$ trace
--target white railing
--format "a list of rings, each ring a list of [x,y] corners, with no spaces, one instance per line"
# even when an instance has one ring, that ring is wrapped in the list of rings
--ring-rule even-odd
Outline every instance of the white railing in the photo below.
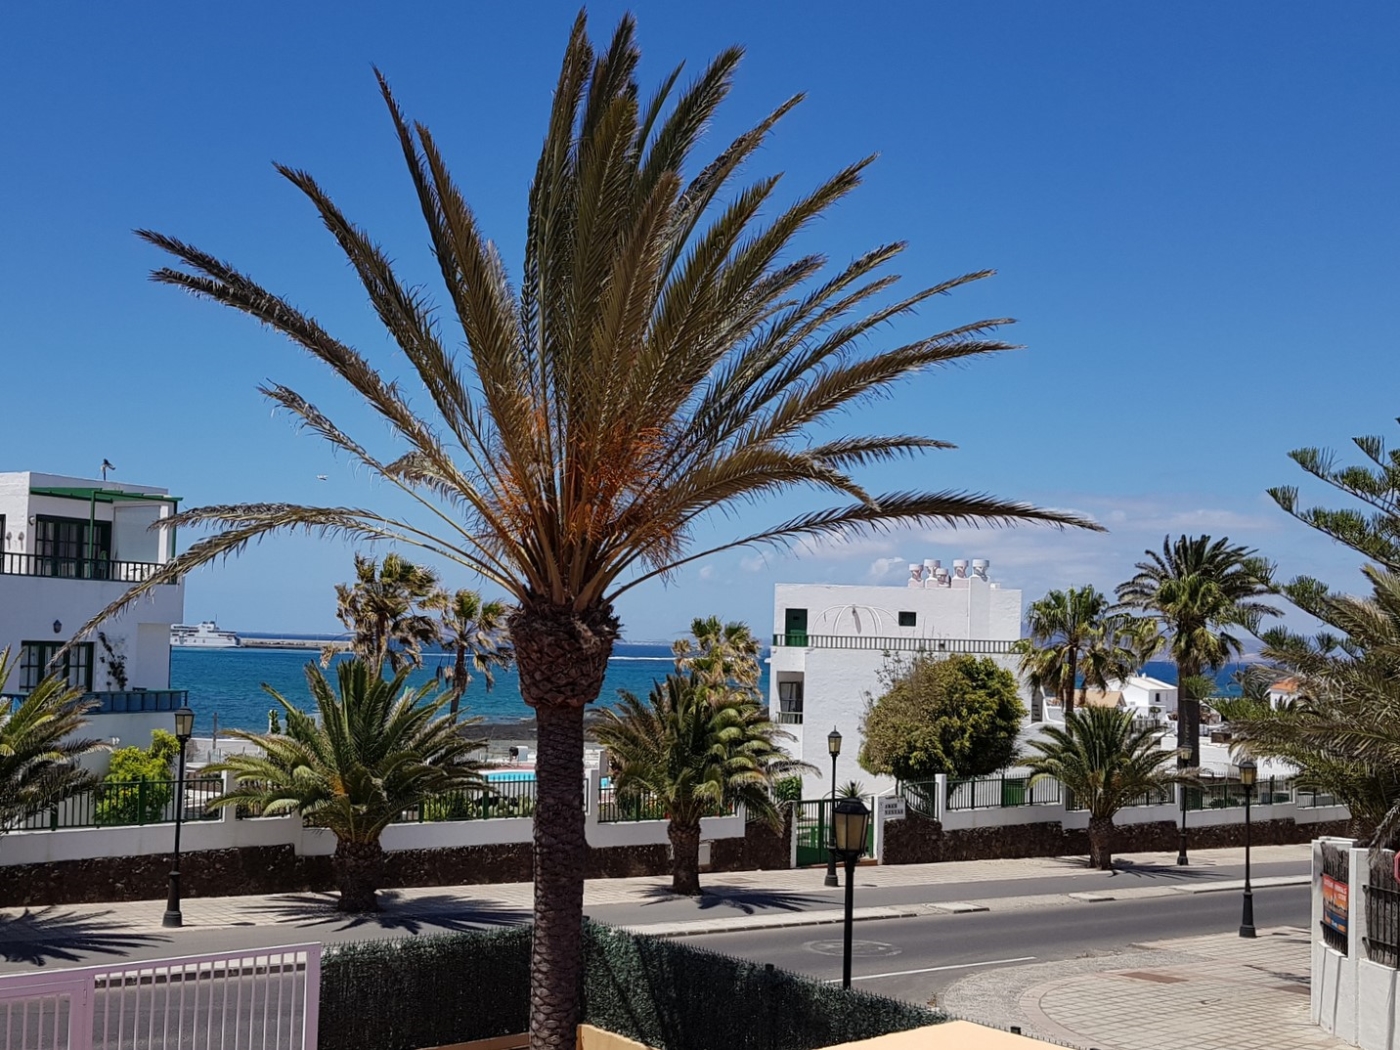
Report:
[[[319,1007],[321,945],[301,945],[106,965],[45,973],[0,976],[0,1049],[9,1050],[184,1050],[219,1047],[223,1050],[316,1050]]]

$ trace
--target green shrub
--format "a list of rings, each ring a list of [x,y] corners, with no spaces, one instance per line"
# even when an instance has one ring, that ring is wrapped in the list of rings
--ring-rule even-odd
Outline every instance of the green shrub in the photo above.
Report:
[[[775,781],[773,789],[774,797],[780,802],[797,802],[802,800],[802,790],[803,782],[800,776],[782,777]]]
[[[171,733],[160,728],[152,732],[151,748],[127,747],[112,752],[108,772],[97,789],[96,821],[100,825],[124,825],[150,823],[162,820],[174,794],[172,764],[179,751],[178,739]]]
[[[848,991],[808,978],[666,940],[635,935],[591,923],[585,927],[585,1022],[664,1050],[808,1050],[941,1022],[944,1014],[859,991]],[[529,927],[328,947],[322,964],[320,1050],[409,1050],[525,1032],[528,1026]]]
[[[528,1029],[528,997],[531,932],[529,926],[509,929],[347,944],[328,947],[322,961],[319,1050],[408,1050],[521,1033]]]

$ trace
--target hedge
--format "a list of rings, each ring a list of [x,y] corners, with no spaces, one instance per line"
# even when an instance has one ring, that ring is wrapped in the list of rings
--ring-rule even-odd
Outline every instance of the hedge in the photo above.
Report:
[[[933,1010],[862,992],[850,991],[764,965],[724,956],[669,940],[636,935],[590,923],[585,928],[585,1022],[664,1050],[807,1050],[937,1023],[947,1018]],[[529,926],[504,930],[361,943],[327,948],[322,969],[320,1050],[410,1050],[524,1032],[528,1027]]]

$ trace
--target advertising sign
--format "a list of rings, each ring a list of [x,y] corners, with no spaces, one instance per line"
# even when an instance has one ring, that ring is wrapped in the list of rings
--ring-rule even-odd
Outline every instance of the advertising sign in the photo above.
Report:
[[[1349,887],[1347,883],[1336,879],[1329,875],[1323,874],[1322,881],[1323,924],[1344,936],[1347,934],[1348,916],[1349,912],[1348,905]]]

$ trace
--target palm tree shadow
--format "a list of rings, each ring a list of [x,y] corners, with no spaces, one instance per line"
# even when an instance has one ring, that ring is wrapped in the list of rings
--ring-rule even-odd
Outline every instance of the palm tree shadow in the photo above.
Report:
[[[80,913],[46,907],[37,911],[27,909],[16,915],[0,915],[0,956],[7,962],[44,966],[51,961],[77,963],[85,961],[84,956],[92,954],[123,955],[130,950],[169,939],[161,936],[123,932],[121,923],[103,919],[112,912]]]
[[[402,931],[409,934],[427,932],[471,932],[485,928],[521,925],[531,919],[528,911],[481,902],[465,901],[459,897],[444,895],[404,899],[393,890],[378,893],[381,911],[372,913],[345,913],[337,910],[337,895],[313,893],[280,896],[254,909],[262,920],[271,913],[272,921],[303,927],[327,926],[339,930],[370,928]]]
[[[1171,864],[1135,863],[1130,860],[1115,860],[1111,874],[1115,877],[1120,876],[1154,880],[1173,881],[1197,881],[1209,878],[1215,873],[1213,869]]]
[[[831,906],[830,900],[803,893],[792,893],[776,890],[728,887],[721,885],[706,887],[699,897],[689,897],[672,893],[669,888],[658,886],[645,891],[642,906],[673,904],[677,910],[688,910],[682,906],[688,902],[695,910],[706,911],[721,908],[733,909],[745,915],[751,915],[777,911],[801,911],[814,906]]]

